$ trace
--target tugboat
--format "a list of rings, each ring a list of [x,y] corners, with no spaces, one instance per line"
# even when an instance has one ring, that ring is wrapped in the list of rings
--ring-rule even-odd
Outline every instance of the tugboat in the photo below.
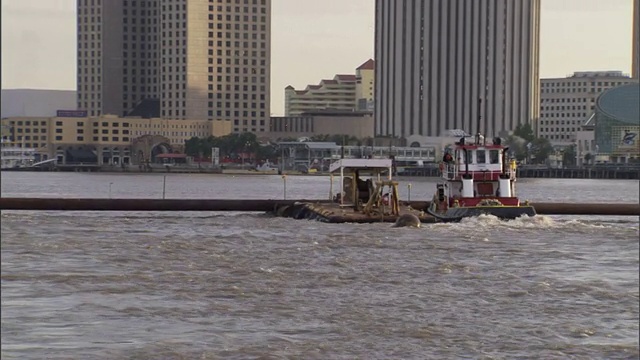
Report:
[[[492,144],[487,144],[484,137],[479,132],[475,137],[475,143],[471,137],[468,144],[465,136],[453,145],[453,149],[447,150],[440,165],[442,181],[437,184],[436,192],[427,212],[434,217],[442,222],[457,222],[464,218],[477,216],[483,214],[493,215],[501,219],[513,219],[523,216],[532,216],[536,215],[535,209],[525,201],[523,205],[515,194],[516,168],[515,160],[507,161],[507,155],[508,147],[503,146],[499,137],[493,139]]]

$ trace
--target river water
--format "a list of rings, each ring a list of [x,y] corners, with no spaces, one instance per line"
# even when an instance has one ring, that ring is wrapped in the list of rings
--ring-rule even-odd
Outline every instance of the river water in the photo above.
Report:
[[[541,216],[506,222],[487,217],[466,220],[459,224],[427,224],[421,229],[391,228],[389,224],[339,225],[271,217],[261,213],[165,212],[1,212],[1,243],[2,359],[334,359],[637,359],[639,355],[639,223],[637,217]],[[284,198],[284,180],[279,176],[85,174],[81,173],[1,173],[2,196],[65,197],[162,198],[163,186],[166,198]],[[586,202],[638,202],[638,181],[554,179],[519,179],[518,195],[531,201]],[[286,178],[286,198],[328,198],[329,178],[291,176]],[[410,183],[412,200],[430,199],[434,186],[434,179],[401,179],[401,196],[407,199]]]

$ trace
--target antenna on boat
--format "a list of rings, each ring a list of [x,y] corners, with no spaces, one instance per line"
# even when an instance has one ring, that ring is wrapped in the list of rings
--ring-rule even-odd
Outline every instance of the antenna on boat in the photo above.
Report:
[[[482,118],[481,111],[482,103],[482,99],[480,98],[478,98],[478,110],[477,127],[476,144],[480,145],[481,128]]]

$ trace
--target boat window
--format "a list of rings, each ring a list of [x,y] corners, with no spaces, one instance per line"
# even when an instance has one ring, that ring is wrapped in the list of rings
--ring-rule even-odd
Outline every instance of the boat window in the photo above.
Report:
[[[493,164],[499,164],[500,162],[500,151],[498,150],[491,150],[489,151],[490,155],[490,163]]]
[[[486,151],[482,150],[478,150],[477,152],[476,150],[477,158],[477,164],[485,164],[486,162]]]

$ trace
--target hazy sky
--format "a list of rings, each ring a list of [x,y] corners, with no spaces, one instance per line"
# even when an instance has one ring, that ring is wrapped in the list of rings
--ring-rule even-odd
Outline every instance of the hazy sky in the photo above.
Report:
[[[302,89],[308,84],[315,84],[324,78],[331,78],[337,73],[354,73],[356,67],[373,56],[374,18],[374,0],[272,0],[272,54],[271,113],[277,116],[284,113],[284,88],[289,84]],[[576,71],[605,70],[619,70],[630,74],[631,66],[632,0],[542,0],[540,77],[563,77]],[[1,41],[2,59],[2,88],[75,89],[76,83],[75,0],[1,0],[2,36]]]

